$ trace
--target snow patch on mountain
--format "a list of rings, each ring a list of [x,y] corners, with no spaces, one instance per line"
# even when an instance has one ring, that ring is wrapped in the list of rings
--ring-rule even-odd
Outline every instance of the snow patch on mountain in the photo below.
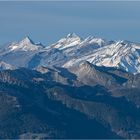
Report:
[[[0,70],[9,70],[7,69],[12,70],[15,68],[13,66],[2,61],[0,61]]]

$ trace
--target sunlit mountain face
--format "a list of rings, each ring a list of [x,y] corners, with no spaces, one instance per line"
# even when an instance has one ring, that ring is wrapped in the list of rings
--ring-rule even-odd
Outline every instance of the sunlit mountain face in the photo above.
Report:
[[[25,67],[31,69],[36,68],[40,66],[46,66],[50,67],[57,66],[65,68],[69,68],[78,65],[83,62],[86,61],[94,65],[99,66],[109,67],[117,69],[123,70],[129,73],[136,74],[140,72],[140,44],[124,40],[115,41],[98,38],[90,36],[84,39],[80,37],[74,33],[71,33],[66,36],[55,43],[51,45],[47,46],[45,46],[40,43],[36,43],[33,41],[28,37],[27,37],[22,40],[18,42],[14,42],[6,45],[0,48],[0,59],[2,63],[6,63],[13,66],[17,68],[21,67]]]
[[[124,40],[116,41],[108,40],[91,36],[86,38],[82,38],[74,33],[71,33],[49,46],[42,45],[41,43],[36,43],[28,37],[18,42],[9,43],[1,47],[0,48],[0,139],[54,139],[58,138],[71,139],[85,139],[89,138],[100,139],[135,139],[140,138],[140,73],[140,44]]]

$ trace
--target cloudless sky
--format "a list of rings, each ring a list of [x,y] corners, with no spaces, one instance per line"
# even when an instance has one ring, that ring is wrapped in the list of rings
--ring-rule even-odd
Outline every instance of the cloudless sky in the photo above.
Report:
[[[75,32],[75,33],[84,38],[90,35],[98,37],[105,38],[109,40],[128,40],[138,42],[140,42],[140,1],[130,2],[125,2],[117,1],[119,2],[103,1],[98,2],[96,1],[84,2],[80,1],[74,2],[75,1],[68,2],[64,1],[54,2],[26,2],[28,1],[20,2],[2,2],[1,0],[0,5],[0,45],[10,41],[18,41],[26,36],[30,36],[35,42],[41,42],[48,45],[55,42],[59,39],[65,36],[69,33]]]

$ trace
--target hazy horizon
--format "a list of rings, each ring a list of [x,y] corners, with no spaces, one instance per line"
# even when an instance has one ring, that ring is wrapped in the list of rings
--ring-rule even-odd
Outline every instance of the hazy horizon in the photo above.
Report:
[[[91,35],[109,40],[127,40],[135,42],[140,42],[140,26],[139,28],[140,22],[140,15],[137,13],[140,13],[140,2],[123,2],[119,1],[117,2],[109,1],[107,2],[103,1],[95,2],[97,1],[83,2],[73,2],[75,1],[67,2],[50,2],[46,1],[42,2],[30,2],[24,1],[26,2],[0,2],[0,25],[1,29],[0,36],[1,36],[0,40],[0,44],[2,44],[13,41],[18,41],[26,36],[30,36],[33,41],[37,42],[41,42],[46,45],[48,45],[55,42],[69,33],[73,32],[80,36],[84,38]]]

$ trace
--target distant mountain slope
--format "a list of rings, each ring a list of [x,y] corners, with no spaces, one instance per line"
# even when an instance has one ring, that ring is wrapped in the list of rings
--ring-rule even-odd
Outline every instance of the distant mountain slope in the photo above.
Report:
[[[139,77],[136,78],[134,75],[129,76],[124,72],[116,72],[116,70],[112,71],[93,66],[93,65],[88,62],[79,65],[77,69],[68,69],[57,67],[39,67],[35,70],[23,68],[12,70],[4,70],[0,71],[0,134],[0,138],[75,138],[140,138],[140,117],[139,119],[140,111],[139,107],[140,95],[140,88],[135,84],[136,87],[132,86],[128,86],[130,82],[137,83],[139,82]],[[111,86],[105,83],[108,81],[117,86]]]

